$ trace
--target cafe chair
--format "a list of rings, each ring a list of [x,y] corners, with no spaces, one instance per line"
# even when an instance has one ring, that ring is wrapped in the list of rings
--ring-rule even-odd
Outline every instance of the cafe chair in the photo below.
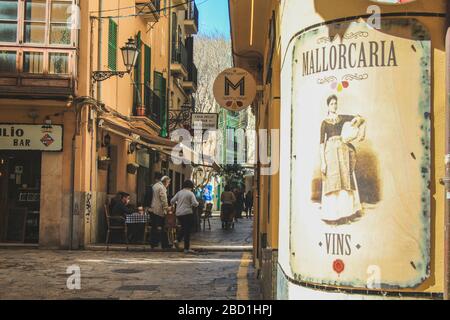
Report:
[[[128,237],[128,233],[126,221],[123,217],[119,217],[111,216],[109,210],[109,206],[107,203],[104,205],[104,209],[107,223],[107,233],[106,240],[107,252],[109,249],[109,242],[110,234],[113,232],[118,232],[123,233],[124,237],[125,235],[126,246],[127,252],[128,250],[128,244],[129,246]],[[112,223],[113,221],[118,222],[116,221],[120,221],[122,225],[116,225]]]
[[[144,229],[143,245],[145,245],[149,235],[150,235],[152,227],[151,222],[150,216],[150,212],[148,212],[146,213],[147,217]]]

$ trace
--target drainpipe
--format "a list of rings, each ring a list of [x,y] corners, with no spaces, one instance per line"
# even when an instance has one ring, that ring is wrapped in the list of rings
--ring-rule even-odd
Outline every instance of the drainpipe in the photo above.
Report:
[[[444,299],[449,301],[450,279],[450,259],[449,255],[450,247],[450,215],[449,217],[450,209],[450,68],[450,0],[447,0],[446,30],[445,46],[446,48],[446,119],[446,138],[445,143],[446,147],[445,166],[446,174],[444,179],[445,187],[445,224],[444,267]]]
[[[102,33],[103,35],[102,20],[103,0],[99,0],[99,5],[98,32],[98,46],[97,65],[97,69],[99,70],[103,70],[102,67]],[[102,89],[100,80],[97,83],[97,96],[96,101],[101,101],[102,92],[101,89]]]
[[[169,11],[168,18],[168,72],[167,79],[166,100],[166,124],[165,124],[168,136],[170,137],[169,126],[169,118],[170,102],[172,101],[171,96],[171,86],[172,88],[171,79],[171,71],[172,49],[173,51],[172,44],[172,32],[174,32],[172,29],[172,10],[173,9],[169,8],[167,10]]]

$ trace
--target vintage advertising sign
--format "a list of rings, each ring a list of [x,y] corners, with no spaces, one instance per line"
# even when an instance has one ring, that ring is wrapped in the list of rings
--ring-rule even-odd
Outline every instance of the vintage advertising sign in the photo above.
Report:
[[[237,68],[232,68],[224,71],[216,78],[213,88],[215,98],[218,104],[227,110],[237,112],[244,110],[252,104],[256,96],[257,88],[255,80],[249,72],[243,69]]]
[[[192,116],[192,128],[194,128],[196,123],[201,123],[202,129],[205,130],[217,130],[218,128],[218,114],[216,113],[193,113]]]
[[[47,151],[62,151],[63,147],[63,127],[60,125],[36,125],[14,124],[0,124],[0,150],[24,150]]]
[[[364,22],[349,22],[324,26],[306,32],[297,37],[293,50],[291,182],[290,207],[290,264],[296,280],[308,283],[355,288],[382,289],[415,288],[429,278],[430,252],[430,176],[431,166],[430,143],[430,86],[431,46],[429,34],[420,23],[413,19],[384,20],[380,30],[371,28]]]

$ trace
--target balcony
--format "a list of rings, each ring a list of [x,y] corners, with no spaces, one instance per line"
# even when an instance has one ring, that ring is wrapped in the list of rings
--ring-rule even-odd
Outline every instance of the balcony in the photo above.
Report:
[[[188,77],[187,81],[183,81],[183,87],[188,93],[192,93],[196,91],[197,90],[198,78],[198,74],[197,67],[192,62],[188,68]]]
[[[143,85],[144,99],[144,105],[141,107],[136,107],[134,111],[134,116],[141,117],[146,117],[151,120],[161,128],[161,102],[160,98],[151,88],[146,85]]]
[[[136,9],[136,14],[143,18],[147,23],[157,22],[160,18],[161,0],[137,0],[135,1]]]
[[[188,1],[184,0],[172,0],[172,7],[175,7],[175,9],[180,10],[188,10]]]
[[[76,62],[74,49],[52,48],[40,48],[14,47],[0,46],[0,97],[16,97],[46,99],[59,99],[63,100],[75,94]]]
[[[182,42],[177,43],[173,43],[172,50],[171,68],[171,72],[175,75],[180,75],[184,78],[188,78],[188,54],[186,49]]]
[[[193,1],[189,3],[189,8],[190,9],[186,10],[184,24],[185,30],[188,35],[198,34],[199,16],[199,14],[198,9],[194,1]]]

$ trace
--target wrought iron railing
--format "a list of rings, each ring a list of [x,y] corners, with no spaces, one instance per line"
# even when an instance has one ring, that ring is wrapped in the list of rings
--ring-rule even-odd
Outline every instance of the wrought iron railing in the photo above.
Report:
[[[152,89],[147,86],[146,85],[144,91],[146,98],[145,103],[147,114],[150,118],[160,126],[161,126],[161,113],[162,115],[161,108],[161,99]]]
[[[179,43],[174,42],[176,43],[173,43],[172,58],[172,62],[174,63],[178,63],[184,66],[185,69],[188,70],[188,53],[186,49],[186,48],[182,42],[177,42]]]
[[[159,11],[161,8],[161,0],[152,0],[151,3],[152,1],[153,5],[158,12],[157,12],[159,15]]]
[[[196,65],[193,63],[191,63],[189,67],[189,71],[188,80],[189,82],[193,82],[194,86],[197,87],[198,81],[198,71]]]
[[[160,126],[162,125],[161,120],[162,120],[161,113],[162,115],[161,104],[161,99],[148,85],[142,84],[138,86],[143,87],[144,98],[142,106],[136,106],[134,113],[135,116],[146,116]]]
[[[185,19],[188,20],[193,20],[195,24],[195,25],[198,29],[199,21],[199,12],[197,7],[195,1],[193,1],[189,3],[189,8],[186,12],[185,15]]]

